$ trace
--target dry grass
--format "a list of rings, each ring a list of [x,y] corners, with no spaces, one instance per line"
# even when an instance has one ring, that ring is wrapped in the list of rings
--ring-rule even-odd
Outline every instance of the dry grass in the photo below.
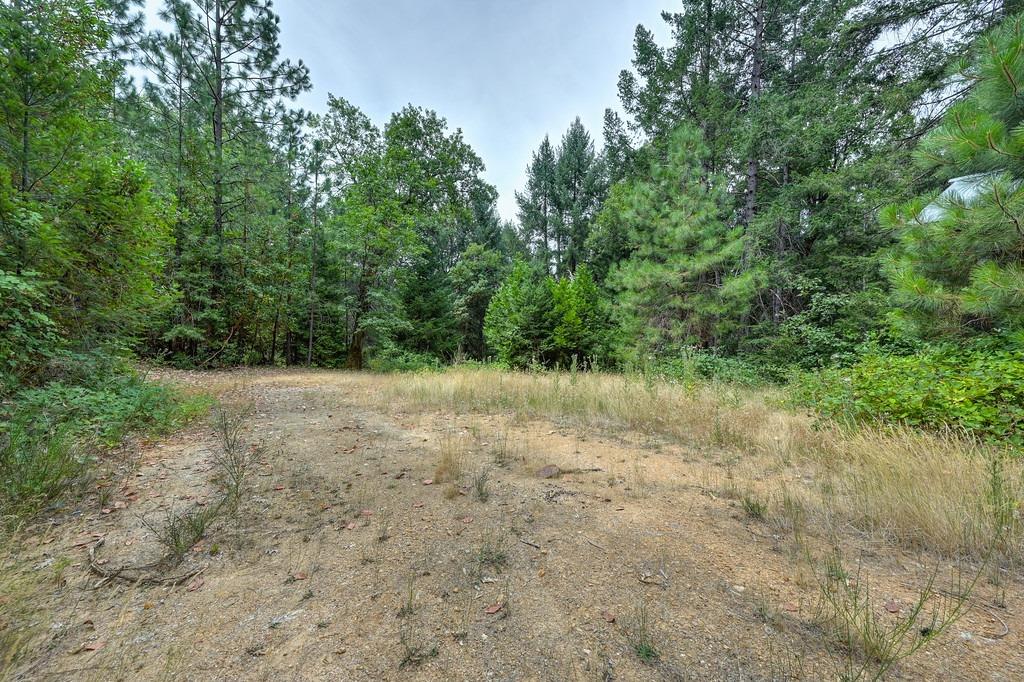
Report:
[[[955,433],[931,434],[903,427],[865,428],[854,431],[831,430],[816,462],[824,480],[820,504],[863,530],[878,532],[903,545],[928,548],[952,555],[964,552],[975,555],[985,554],[1001,538],[1007,556],[1022,555],[1020,516],[1006,510],[1017,510],[1024,495],[1021,460],[1005,458],[1004,454]],[[992,462],[1002,462],[1000,476],[993,476]]]
[[[783,396],[778,390],[749,390],[715,384],[696,388],[611,374],[512,373],[491,369],[458,369],[436,374],[373,377],[385,387],[385,394],[426,409],[505,414],[514,420],[541,418],[569,422],[578,428],[614,432],[630,430],[663,437],[699,449],[738,453],[749,471],[792,473],[795,467],[811,473],[816,485],[799,491],[786,490],[786,499],[795,499],[808,514],[833,530],[836,521],[879,534],[896,543],[952,554],[983,555],[998,541],[1002,555],[1013,560],[1024,555],[1019,509],[1024,495],[1024,468],[1020,460],[1002,457],[999,452],[956,433],[931,434],[907,428],[862,427],[858,431],[814,424],[813,418],[778,407]],[[449,481],[461,474],[460,447],[443,446],[437,478]],[[992,461],[1002,462],[995,476]]]
[[[463,475],[465,470],[466,450],[464,442],[455,433],[447,432],[442,440],[439,460],[434,473],[434,482],[439,483],[457,483]]]

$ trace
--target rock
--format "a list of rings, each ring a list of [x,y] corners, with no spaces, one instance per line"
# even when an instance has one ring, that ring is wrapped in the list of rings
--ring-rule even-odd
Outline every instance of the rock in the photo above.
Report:
[[[543,479],[549,479],[558,477],[563,472],[557,465],[549,464],[537,471],[537,477]]]

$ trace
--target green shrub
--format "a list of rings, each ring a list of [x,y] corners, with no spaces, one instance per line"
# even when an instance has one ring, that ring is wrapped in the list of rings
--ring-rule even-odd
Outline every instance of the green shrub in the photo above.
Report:
[[[54,430],[39,430],[20,420],[7,424],[0,438],[0,516],[31,516],[74,486],[83,474],[87,463],[85,459],[77,455],[68,429],[64,427]]]
[[[427,370],[440,370],[442,366],[440,360],[434,355],[419,353],[394,347],[387,347],[376,352],[368,361],[368,366],[372,371],[389,373],[394,372],[411,372]]]
[[[25,518],[33,515],[74,487],[87,472],[90,453],[118,444],[130,433],[158,434],[177,428],[209,407],[210,400],[204,396],[184,397],[168,385],[148,381],[136,374],[122,371],[107,375],[102,381],[84,385],[70,385],[60,382],[52,382],[42,387],[22,390],[0,409],[0,515]]]
[[[683,348],[671,357],[657,359],[648,370],[657,376],[687,383],[695,383],[714,381],[753,387],[781,381],[783,371],[758,365],[737,357],[725,357],[701,349]]]
[[[794,384],[797,402],[814,408],[826,417],[847,421],[889,421],[930,428],[954,427],[963,429],[989,441],[1009,443],[1017,447],[1024,447],[1024,348],[1010,346],[996,347],[992,343],[969,348],[939,347],[909,356],[870,355],[848,368],[828,370],[803,377]]]
[[[174,429],[209,406],[204,398],[184,399],[169,385],[148,381],[133,373],[113,375],[94,385],[67,385],[61,382],[53,382],[43,387],[24,390],[15,397],[15,418],[45,428],[54,428],[65,424],[75,436],[106,446],[116,445],[130,432],[162,433]]]

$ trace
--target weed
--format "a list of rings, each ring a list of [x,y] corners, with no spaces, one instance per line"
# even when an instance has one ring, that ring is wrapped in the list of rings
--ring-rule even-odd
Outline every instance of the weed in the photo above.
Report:
[[[506,534],[498,532],[488,532],[483,538],[473,557],[471,576],[475,581],[482,580],[484,569],[490,569],[499,573],[508,563],[508,540]]]
[[[398,612],[398,616],[402,618],[410,616],[414,614],[416,610],[415,597],[416,597],[415,586],[415,575],[410,575],[407,581],[404,601]]]
[[[509,468],[515,460],[516,456],[510,444],[508,431],[504,430],[496,437],[492,450],[492,455],[495,465],[502,468]]]
[[[490,476],[490,470],[486,467],[479,470],[473,478],[473,489],[477,500],[481,502],[487,502],[490,496],[489,486]]]
[[[659,658],[659,653],[656,647],[652,630],[649,606],[646,600],[642,600],[636,607],[632,617],[625,625],[625,634],[630,645],[637,657],[644,663],[651,664]]]
[[[262,444],[251,449],[247,448],[242,439],[246,411],[230,411],[225,408],[219,408],[215,414],[215,425],[222,444],[222,451],[215,457],[221,473],[221,477],[227,492],[227,498],[233,508],[240,500],[247,474],[251,467],[264,456],[264,448]]]
[[[776,608],[769,595],[762,591],[755,597],[754,612],[755,617],[762,622],[777,630],[782,630],[782,616],[778,608]]]
[[[747,494],[742,497],[742,507],[749,518],[756,520],[762,520],[766,517],[767,511],[767,504],[762,500],[751,494]]]
[[[377,519],[378,523],[376,538],[378,543],[384,543],[391,537],[392,519],[392,512],[390,508],[386,507],[381,507],[378,511]]]
[[[435,470],[434,481],[441,483],[445,482],[455,483],[463,476],[465,456],[464,445],[455,434],[449,432],[442,438],[439,462]]]
[[[425,661],[438,655],[438,650],[437,646],[425,641],[411,619],[404,619],[400,627],[399,636],[403,654],[399,664],[400,669],[417,666]]]
[[[193,546],[204,537],[209,527],[220,513],[223,503],[223,500],[217,504],[203,507],[197,506],[182,512],[170,510],[160,524],[143,518],[142,522],[148,530],[153,533],[159,543],[166,549],[168,561],[174,564],[180,563]]]
[[[980,573],[968,582],[963,581],[963,574],[956,572],[950,591],[936,588],[938,568],[931,574],[912,602],[904,607],[896,605],[892,617],[883,618],[876,612],[869,582],[860,572],[852,579],[845,569],[840,551],[836,547],[825,562],[823,570],[817,571],[819,586],[819,621],[841,646],[840,677],[845,680],[880,679],[898,662],[911,656],[933,641],[954,624],[964,614]]]
[[[15,421],[8,424],[5,432],[0,433],[0,514],[14,518],[32,516],[76,486],[82,479],[85,470],[86,460],[76,455],[70,429],[66,426],[44,431],[24,421]]]

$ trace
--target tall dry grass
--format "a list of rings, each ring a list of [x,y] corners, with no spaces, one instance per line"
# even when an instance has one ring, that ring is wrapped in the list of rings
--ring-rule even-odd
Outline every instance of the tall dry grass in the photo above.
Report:
[[[1024,491],[1024,465],[1017,459],[956,432],[933,434],[909,428],[866,426],[856,429],[817,424],[811,416],[780,408],[782,393],[777,390],[753,390],[715,384],[694,387],[613,374],[516,373],[487,368],[456,368],[443,373],[375,377],[387,396],[421,408],[466,413],[504,413],[513,418],[540,418],[567,421],[580,428],[607,431],[635,431],[659,435],[701,449],[725,449],[753,459],[754,468],[761,471],[795,468],[812,471],[814,483],[798,492],[809,513],[833,527],[837,522],[881,535],[900,544],[950,554],[984,555],[997,542],[1004,557],[1024,557],[1020,514]],[[999,472],[994,475],[993,462],[999,462]]]

